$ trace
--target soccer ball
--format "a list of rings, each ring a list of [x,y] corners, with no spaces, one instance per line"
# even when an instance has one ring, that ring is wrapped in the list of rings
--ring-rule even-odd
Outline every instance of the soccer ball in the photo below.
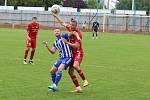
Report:
[[[54,4],[51,8],[51,12],[52,12],[58,15],[60,12],[60,6],[55,4],[55,6]]]

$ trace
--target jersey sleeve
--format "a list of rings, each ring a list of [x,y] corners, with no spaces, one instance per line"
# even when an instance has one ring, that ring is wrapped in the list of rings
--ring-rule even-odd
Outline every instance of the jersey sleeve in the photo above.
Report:
[[[66,23],[62,24],[66,27],[67,31],[71,32],[72,31],[70,25]]]
[[[63,23],[63,26],[67,27],[65,26],[69,25],[67,23]]]
[[[26,29],[29,33],[30,29],[30,25],[27,25],[26,28]]]

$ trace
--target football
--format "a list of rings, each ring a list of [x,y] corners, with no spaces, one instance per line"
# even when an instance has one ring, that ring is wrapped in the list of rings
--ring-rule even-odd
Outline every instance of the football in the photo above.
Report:
[[[51,8],[51,12],[52,12],[58,15],[60,12],[60,6],[55,4],[55,6],[54,4]]]

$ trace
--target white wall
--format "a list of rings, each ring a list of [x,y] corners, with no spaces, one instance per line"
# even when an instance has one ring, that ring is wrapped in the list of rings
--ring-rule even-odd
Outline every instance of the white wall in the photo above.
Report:
[[[67,12],[77,12],[77,8],[67,7],[60,7],[60,11]],[[51,11],[51,7],[50,8],[49,6],[48,11]]]
[[[0,6],[0,9],[7,10],[14,10],[14,6]]]
[[[138,15],[146,15],[146,11],[137,11],[135,12],[131,10],[116,10],[116,12],[114,13],[122,15],[130,14],[128,15],[133,15],[134,13]],[[43,7],[26,7],[18,6],[18,10],[29,11],[43,11],[46,9]],[[77,8],[67,7],[60,7],[61,14],[62,13],[68,13],[68,12],[72,13],[77,12]],[[84,13],[96,13],[97,11],[97,9],[81,9],[81,12]],[[0,9],[5,10],[14,10],[14,7],[12,6],[0,6]],[[111,12],[111,10],[106,10],[108,9],[104,10],[100,9],[99,8],[98,13],[102,13],[103,15],[103,13],[110,14]],[[49,7],[48,10],[49,12],[51,9],[51,7]]]
[[[18,6],[18,10],[24,10],[37,11],[44,11],[45,10],[44,7],[26,7]]]

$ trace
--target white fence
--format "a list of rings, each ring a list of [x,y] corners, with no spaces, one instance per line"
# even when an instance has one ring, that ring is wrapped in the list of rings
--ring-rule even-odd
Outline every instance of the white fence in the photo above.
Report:
[[[129,14],[133,15],[131,14],[142,15],[146,15],[146,11],[135,11],[137,12],[130,10],[117,10],[116,9],[115,14],[120,14],[124,15],[128,14],[131,15]],[[17,10],[21,10],[34,11],[43,11],[46,9],[43,7],[27,7],[19,6],[18,5]],[[61,11],[64,12],[77,12],[77,8],[67,7],[60,7]],[[14,10],[14,6],[0,6],[0,10]],[[81,9],[81,12],[90,13],[88,12],[96,13],[97,12],[97,9]],[[103,13],[111,14],[111,10],[109,10],[105,9],[107,10],[99,9],[98,12],[102,14]],[[49,7],[48,10],[49,12],[51,9],[51,7]]]
[[[112,15],[110,10],[101,10],[97,11],[99,12],[97,16],[98,16],[96,19],[96,14],[97,10],[95,9],[82,9],[80,13],[76,12],[76,8],[66,8],[62,7],[61,10],[60,17],[66,21],[68,23],[70,23],[70,19],[73,18],[74,18],[78,21],[78,25],[81,29],[84,22],[87,25],[85,25],[87,29],[91,30],[91,28],[93,21],[97,20],[100,24],[100,30],[109,31],[125,31],[144,32],[150,32],[150,16],[146,16],[146,12],[144,11],[138,11],[138,14],[134,15],[136,13],[131,11],[127,11],[117,10],[116,13],[113,14]],[[21,10],[14,10],[10,9],[13,7],[9,7],[10,10],[7,10],[0,6],[0,24],[8,23],[9,24],[26,24],[30,22],[32,17],[35,16],[36,16],[41,24],[42,25],[50,27],[61,27],[53,17],[53,16],[50,15],[50,9],[49,7],[49,11],[44,11],[44,8],[42,7],[35,8],[33,7],[19,7],[17,8]]]

